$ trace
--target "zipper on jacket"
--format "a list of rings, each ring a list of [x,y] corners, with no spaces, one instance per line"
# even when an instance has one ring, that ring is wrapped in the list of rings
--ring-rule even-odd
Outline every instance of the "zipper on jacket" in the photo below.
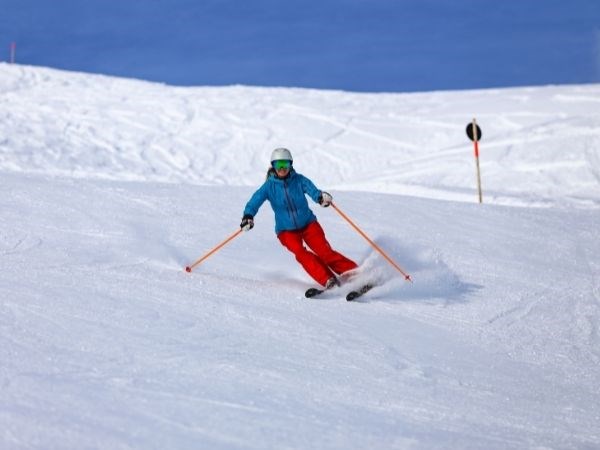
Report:
[[[289,195],[288,190],[287,180],[284,180],[283,185],[284,183],[284,191],[286,199],[287,206],[288,212],[292,219],[295,225],[296,229],[298,229],[299,228],[295,212],[295,206],[291,199]]]

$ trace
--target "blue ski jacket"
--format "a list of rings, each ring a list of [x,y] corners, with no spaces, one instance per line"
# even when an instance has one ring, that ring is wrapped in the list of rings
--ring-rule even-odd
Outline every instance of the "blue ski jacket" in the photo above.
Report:
[[[317,203],[321,195],[321,191],[306,177],[298,173],[292,168],[288,176],[283,179],[278,178],[274,173],[270,173],[266,181],[252,196],[245,207],[244,214],[254,217],[264,202],[268,199],[275,214],[275,230],[276,234],[289,230],[296,230],[304,228],[312,222],[318,220],[309,207],[305,194]]]

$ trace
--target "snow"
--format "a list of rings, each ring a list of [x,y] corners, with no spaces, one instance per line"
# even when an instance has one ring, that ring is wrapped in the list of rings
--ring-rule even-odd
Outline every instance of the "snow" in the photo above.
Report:
[[[0,342],[0,448],[594,448],[600,446],[600,334],[600,112],[600,85],[566,86],[404,94],[359,94],[335,91],[234,86],[182,88],[124,79],[0,63]],[[270,151],[281,144],[293,150],[296,168],[333,194],[335,202],[413,277],[408,283],[331,208],[313,207],[333,246],[358,261],[382,283],[356,302],[345,302],[342,289],[314,300],[303,299],[303,291],[314,284],[274,237],[272,212],[264,205],[251,232],[242,234],[187,275],[183,269],[238,229],[243,206],[264,177]],[[475,116],[482,128],[481,159],[484,205],[477,204],[472,143],[466,139],[465,127]]]

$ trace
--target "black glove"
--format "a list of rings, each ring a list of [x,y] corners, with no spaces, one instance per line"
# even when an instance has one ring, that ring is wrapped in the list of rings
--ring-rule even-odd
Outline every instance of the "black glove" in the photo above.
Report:
[[[319,198],[319,204],[323,207],[329,207],[332,202],[332,196],[328,193],[324,191],[323,190]]]
[[[251,215],[245,214],[247,215],[244,215],[240,224],[240,228],[244,231],[248,231],[253,228],[254,224],[253,220],[253,216]]]

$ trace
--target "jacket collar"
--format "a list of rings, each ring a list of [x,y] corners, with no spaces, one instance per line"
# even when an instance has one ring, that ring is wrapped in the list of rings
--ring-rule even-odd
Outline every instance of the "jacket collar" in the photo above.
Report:
[[[289,180],[293,179],[296,175],[296,173],[293,167],[290,170],[290,171],[286,177],[284,178],[280,178],[278,177],[273,169],[269,169],[269,174],[268,178],[273,181],[276,182],[282,183]]]

